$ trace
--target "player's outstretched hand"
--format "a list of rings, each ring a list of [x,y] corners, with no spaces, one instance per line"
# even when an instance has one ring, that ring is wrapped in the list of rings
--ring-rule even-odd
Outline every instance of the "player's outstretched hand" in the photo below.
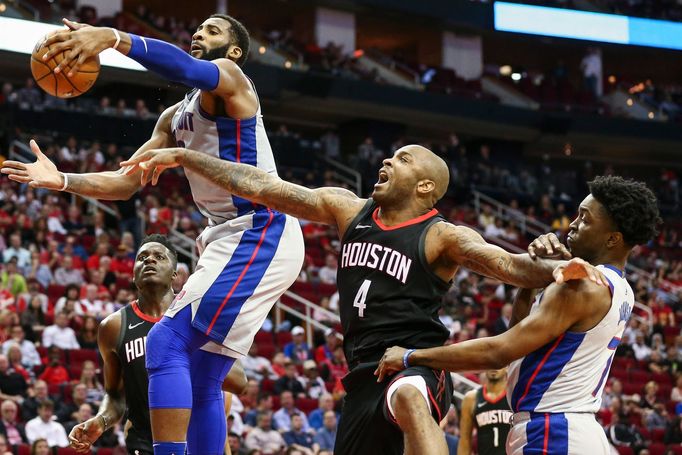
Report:
[[[158,179],[162,172],[169,168],[177,167],[181,165],[181,160],[185,149],[181,148],[167,148],[165,149],[157,149],[149,150],[134,156],[127,160],[120,163],[121,168],[129,168],[125,170],[126,175],[130,175],[136,172],[138,168],[142,171],[141,176],[141,185],[144,186],[148,183],[151,175],[152,186],[158,184]]]
[[[535,239],[528,247],[528,253],[532,259],[541,258],[558,258],[568,260],[572,258],[571,254],[554,233],[547,234],[544,234]]]
[[[96,416],[75,426],[71,431],[68,437],[70,445],[77,453],[87,453],[90,449],[91,445],[103,434],[102,420]]]
[[[46,39],[44,44],[46,47],[50,46],[49,51],[42,57],[45,62],[58,54],[64,51],[64,57],[54,70],[55,74],[68,69],[68,77],[76,73],[81,65],[89,58],[97,55],[103,51],[115,45],[116,41],[116,36],[111,28],[103,27],[94,27],[74,22],[67,19],[62,19],[63,23],[68,27],[68,30],[64,30],[52,35]]]
[[[63,177],[54,164],[44,155],[35,141],[31,139],[30,144],[31,151],[35,154],[37,160],[32,163],[25,163],[17,161],[7,160],[2,163],[1,173],[7,175],[9,179],[21,183],[27,184],[32,188],[43,188],[55,190],[60,190],[64,184]]]
[[[404,368],[403,357],[406,351],[405,348],[395,346],[386,350],[380,361],[378,366],[374,373],[375,376],[378,376],[377,382],[382,382],[386,377],[391,375],[396,372],[402,371]]]
[[[600,271],[594,266],[580,258],[574,258],[566,263],[558,266],[554,269],[553,274],[556,283],[559,284],[572,280],[577,280],[586,278],[599,285],[605,286],[609,286],[608,281],[601,271]]]

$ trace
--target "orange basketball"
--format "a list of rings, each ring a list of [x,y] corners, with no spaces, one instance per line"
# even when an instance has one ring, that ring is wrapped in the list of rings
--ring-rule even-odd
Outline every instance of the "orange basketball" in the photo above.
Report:
[[[44,45],[46,38],[57,32],[51,32],[38,42],[35,47],[31,56],[31,72],[36,82],[44,91],[53,96],[61,98],[69,98],[81,95],[91,88],[98,76],[100,71],[100,64],[98,56],[87,59],[77,72],[70,77],[67,76],[68,70],[64,70],[57,74],[53,72],[54,68],[61,62],[64,57],[63,53],[57,54],[49,60],[43,62],[42,57],[48,50]]]

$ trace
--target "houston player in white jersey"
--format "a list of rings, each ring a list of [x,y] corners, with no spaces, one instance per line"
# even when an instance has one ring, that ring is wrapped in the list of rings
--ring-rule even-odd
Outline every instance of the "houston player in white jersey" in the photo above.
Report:
[[[155,454],[183,454],[188,440],[188,453],[205,455],[222,453],[226,433],[221,384],[235,358],[246,355],[255,335],[275,302],[295,280],[303,262],[303,237],[296,219],[232,195],[193,172],[187,172],[194,200],[210,223],[197,240],[200,256],[195,273],[191,276],[163,318],[149,333],[146,360],[149,377],[149,397]],[[183,101],[166,110],[159,119],[152,136],[134,155],[150,149],[179,145],[189,147],[223,160],[250,165],[276,176],[274,160],[260,113],[260,105],[253,85],[240,68],[248,55],[249,35],[245,27],[231,16],[216,14],[204,21],[194,33],[189,54],[168,43],[107,28],[87,26],[64,20],[69,29],[51,36],[45,44],[51,48],[45,59],[66,50],[61,65],[54,70],[75,72],[84,60],[109,48],[115,49],[164,77],[194,88]],[[33,140],[30,146],[39,159],[30,165],[6,160],[1,171],[12,179],[36,187],[59,190],[106,200],[128,199],[148,177],[141,172],[103,172],[91,174],[62,174],[41,152]]]
[[[655,195],[642,183],[615,177],[599,177],[588,184],[591,192],[580,204],[577,218],[571,223],[567,243],[571,254],[598,266],[609,283],[608,288],[586,280],[582,280],[550,285],[529,305],[534,291],[521,289],[514,304],[513,326],[506,332],[498,336],[467,341],[450,346],[421,350],[408,350],[396,346],[387,350],[378,369],[379,379],[389,372],[402,370],[405,365],[420,365],[453,371],[495,369],[509,364],[508,399],[514,412],[512,429],[507,440],[507,454],[518,455],[530,453],[555,454],[610,454],[604,432],[593,416],[600,407],[602,391],[608,375],[612,359],[634,305],[633,293],[625,278],[624,270],[628,256],[634,246],[647,242],[654,237],[660,220]],[[539,238],[529,247],[531,255],[552,255],[556,251],[567,253],[554,236]]]

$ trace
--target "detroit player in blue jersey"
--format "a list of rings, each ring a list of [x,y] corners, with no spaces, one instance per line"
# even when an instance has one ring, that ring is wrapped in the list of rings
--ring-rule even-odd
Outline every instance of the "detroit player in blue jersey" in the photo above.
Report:
[[[570,225],[567,244],[571,254],[597,266],[608,281],[609,287],[599,286],[587,280],[550,285],[532,301],[535,291],[524,288],[517,293],[510,329],[501,335],[463,342],[452,346],[417,350],[394,347],[387,350],[377,371],[380,381],[387,374],[401,370],[406,366],[420,365],[453,371],[493,369],[510,365],[507,396],[513,412],[513,425],[507,440],[507,453],[512,455],[533,454],[564,455],[593,454],[606,455],[611,452],[604,433],[594,416],[600,407],[602,393],[614,355],[634,306],[634,294],[625,278],[625,265],[633,247],[647,242],[655,236],[660,219],[655,196],[644,183],[613,177],[599,177],[589,183],[590,193],[580,204],[577,217]],[[540,237],[529,246],[531,257],[568,252],[553,235]]]
[[[303,262],[303,237],[296,219],[232,195],[194,172],[186,172],[194,200],[210,224],[197,239],[200,255],[195,273],[191,276],[163,318],[148,334],[146,362],[149,376],[149,398],[155,454],[184,454],[186,447],[189,454],[209,455],[222,453],[226,433],[221,385],[235,358],[246,355],[256,333],[279,296],[294,282]],[[64,20],[69,29],[51,36],[46,43],[51,48],[45,59],[64,51],[64,58],[55,71],[76,72],[82,61],[112,47],[160,75],[193,88],[181,102],[169,108],[160,116],[152,136],[134,155],[156,147],[187,146],[219,159],[254,166],[271,175],[276,175],[275,163],[265,130],[255,88],[240,68],[247,58],[249,47],[249,34],[243,25],[231,16],[216,14],[201,23],[193,36],[189,54],[168,43],[107,28],[87,26]],[[89,174],[66,174],[59,172],[32,140],[31,147],[38,159],[30,165],[6,160],[2,172],[21,183],[108,200],[128,199],[147,177],[141,172],[104,172]]]

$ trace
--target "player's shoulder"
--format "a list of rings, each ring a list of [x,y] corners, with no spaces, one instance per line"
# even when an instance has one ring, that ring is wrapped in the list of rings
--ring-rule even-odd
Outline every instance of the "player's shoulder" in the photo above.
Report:
[[[121,328],[122,320],[122,312],[125,311],[125,306],[103,319],[98,328],[98,339],[110,348],[115,348]]]
[[[234,61],[230,59],[226,58],[221,58],[210,61],[213,63],[219,68],[219,70],[228,74],[233,78],[238,78],[242,80],[246,83],[249,83],[249,80],[245,74],[240,66]]]

